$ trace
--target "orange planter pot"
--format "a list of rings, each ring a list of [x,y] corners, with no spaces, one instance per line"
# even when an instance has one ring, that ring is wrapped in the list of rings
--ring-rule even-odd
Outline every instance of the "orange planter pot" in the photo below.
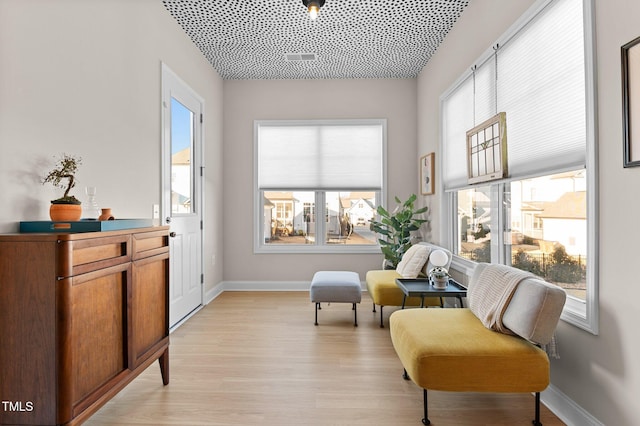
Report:
[[[77,221],[81,219],[82,211],[81,205],[77,204],[51,204],[50,211],[50,216],[51,220],[55,222],[66,221]]]

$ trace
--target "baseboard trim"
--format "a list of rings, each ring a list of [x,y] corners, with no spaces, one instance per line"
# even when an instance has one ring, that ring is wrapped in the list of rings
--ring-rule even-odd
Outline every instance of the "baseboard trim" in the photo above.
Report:
[[[280,281],[276,282],[254,281],[226,281],[222,283],[223,291],[309,291],[310,287],[310,281]],[[361,285],[364,291],[366,291],[366,284],[361,282]]]
[[[253,281],[226,281],[223,283],[224,291],[308,291],[310,287],[310,281],[281,281],[275,282]]]
[[[224,292],[224,283],[222,282],[213,287],[213,288],[205,292],[204,299],[204,305],[208,304]]]
[[[547,389],[541,393],[541,402],[561,420],[569,426],[604,426],[604,424],[594,417],[557,388],[550,384]]]

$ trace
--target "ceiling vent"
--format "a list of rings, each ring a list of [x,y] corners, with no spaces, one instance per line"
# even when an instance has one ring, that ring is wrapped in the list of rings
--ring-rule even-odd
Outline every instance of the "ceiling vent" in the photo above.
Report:
[[[317,60],[317,57],[315,53],[286,53],[285,56],[286,61],[313,61]]]

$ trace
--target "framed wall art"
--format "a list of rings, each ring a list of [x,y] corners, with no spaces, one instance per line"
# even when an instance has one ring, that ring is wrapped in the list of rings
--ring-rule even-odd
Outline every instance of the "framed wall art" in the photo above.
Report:
[[[434,183],[434,152],[429,154],[425,155],[420,158],[420,190],[422,195],[430,195],[434,194],[435,190]]]
[[[622,86],[623,91],[622,95],[623,105],[623,146],[624,158],[623,167],[629,167],[640,166],[640,37],[639,37],[621,47],[622,71]]]
[[[506,112],[501,112],[470,130],[466,132],[467,144],[468,184],[500,179],[507,176],[507,147],[506,124]]]

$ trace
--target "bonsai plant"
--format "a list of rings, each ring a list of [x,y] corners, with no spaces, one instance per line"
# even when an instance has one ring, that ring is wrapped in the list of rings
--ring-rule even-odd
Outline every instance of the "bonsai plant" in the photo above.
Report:
[[[405,253],[411,245],[411,232],[418,230],[423,223],[429,220],[417,218],[416,216],[425,213],[429,208],[425,206],[416,210],[414,206],[417,196],[413,194],[403,203],[396,195],[395,200],[398,204],[394,210],[390,213],[382,206],[377,206],[377,213],[380,218],[379,221],[374,218],[371,222],[371,229],[382,236],[378,240],[385,259],[384,264],[384,269],[395,269]]]
[[[50,214],[52,221],[72,221],[79,220],[82,214],[81,203],[75,196],[69,194],[70,190],[75,186],[75,175],[82,160],[82,158],[64,154],[56,163],[54,167],[42,180],[42,184],[51,183],[53,186],[66,189],[63,196],[57,199],[51,201]]]

